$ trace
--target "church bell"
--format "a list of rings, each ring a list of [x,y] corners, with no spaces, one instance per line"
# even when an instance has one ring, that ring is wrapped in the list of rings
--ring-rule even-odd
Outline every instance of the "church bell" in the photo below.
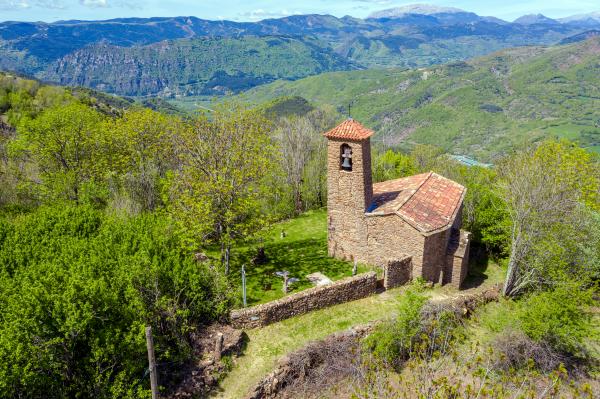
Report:
[[[349,157],[345,157],[342,164],[342,168],[346,170],[350,170],[351,168],[350,158]]]
[[[342,153],[343,161],[341,166],[343,170],[351,171],[352,169],[351,159],[352,157],[352,151],[350,147],[346,146],[343,149],[343,155]]]

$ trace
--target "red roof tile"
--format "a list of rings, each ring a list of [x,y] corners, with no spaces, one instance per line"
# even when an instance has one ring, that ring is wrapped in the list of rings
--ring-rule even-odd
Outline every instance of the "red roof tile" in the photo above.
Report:
[[[459,184],[440,175],[431,172],[404,178],[373,184],[373,199],[372,212],[376,214],[387,214],[396,213],[415,228],[424,233],[428,233],[445,227],[453,223],[458,209],[461,205],[465,188]]]
[[[371,130],[366,128],[358,122],[350,118],[346,120],[334,128],[324,134],[325,137],[330,138],[353,140],[363,140],[368,138],[375,133]]]

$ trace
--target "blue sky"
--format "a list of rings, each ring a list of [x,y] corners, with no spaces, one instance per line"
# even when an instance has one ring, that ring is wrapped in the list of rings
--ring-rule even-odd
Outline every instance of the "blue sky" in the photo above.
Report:
[[[554,18],[595,11],[600,11],[600,0],[465,0],[453,1],[441,0],[419,1],[373,0],[288,0],[284,1],[252,0],[132,0],[0,0],[0,21],[11,20],[34,21],[51,21],[71,19],[104,19],[122,17],[181,16],[194,16],[207,19],[226,19],[240,21],[252,21],[268,18],[274,18],[294,14],[319,13],[339,16],[350,15],[362,18],[374,11],[418,2],[460,8],[482,15],[489,15],[511,20],[528,13],[541,13]]]

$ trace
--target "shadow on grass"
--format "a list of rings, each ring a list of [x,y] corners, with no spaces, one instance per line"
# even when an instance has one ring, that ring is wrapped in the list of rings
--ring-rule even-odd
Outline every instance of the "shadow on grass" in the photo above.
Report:
[[[467,276],[461,287],[463,289],[467,289],[479,287],[481,285],[489,278],[489,274],[487,271],[490,259],[488,254],[484,247],[480,245],[473,245],[470,250],[469,259],[469,271]]]
[[[252,305],[267,302],[284,296],[283,289],[283,279],[275,275],[276,271],[290,271],[290,276],[300,280],[290,285],[288,292],[299,291],[313,286],[306,278],[307,275],[316,272],[320,272],[333,280],[352,275],[352,267],[350,263],[328,257],[326,244],[324,240],[316,238],[312,239],[294,240],[284,238],[277,241],[265,242],[265,253],[267,260],[264,264],[253,264],[252,260],[256,255],[256,247],[248,247],[232,253],[232,265],[245,265],[247,281],[247,304]],[[241,287],[241,267],[236,267],[231,273],[232,281],[239,281],[235,285]]]

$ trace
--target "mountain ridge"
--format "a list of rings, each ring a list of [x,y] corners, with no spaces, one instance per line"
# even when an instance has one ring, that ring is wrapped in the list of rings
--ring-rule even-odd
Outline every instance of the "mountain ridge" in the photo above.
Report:
[[[542,14],[528,14],[520,17],[514,20],[513,23],[524,25],[543,24],[559,24],[561,23],[557,20],[549,18]]]
[[[358,69],[339,56],[315,43],[291,37],[275,36],[247,36],[239,39],[227,38],[201,38],[169,40],[128,49],[104,43],[92,45],[76,51],[52,64],[51,69],[40,76],[44,79],[68,86],[84,86],[108,92],[132,96],[160,95],[165,96],[180,95],[221,95],[242,90],[279,79],[297,79],[327,71]],[[199,58],[206,62],[196,62]]]
[[[307,76],[299,71],[302,65],[312,65],[320,63],[323,57],[339,61],[323,63],[331,67],[306,67],[307,73],[318,73],[342,69],[399,67],[404,68],[416,68],[468,59],[506,48],[524,45],[550,45],[600,27],[600,21],[586,20],[552,24],[532,22],[527,24],[512,23],[456,9],[451,11],[425,6],[414,6],[403,9],[423,14],[405,14],[392,18],[370,19],[313,14],[273,18],[255,22],[213,21],[192,17],[120,18],[102,21],[64,21],[51,23],[8,22],[0,23],[0,70],[9,70],[46,80],[66,84],[85,84],[95,88],[108,87],[116,94],[162,95],[196,95],[205,90],[195,82],[211,80],[200,67],[197,74],[192,76],[185,71],[168,79],[152,74],[156,68],[140,69],[130,82],[118,83],[122,77],[113,72],[119,65],[99,61],[106,51],[100,44],[112,45],[116,54],[124,54],[123,58],[136,58],[139,65],[151,65],[152,59],[139,60],[140,55],[150,46],[166,41],[177,41],[181,48],[193,48],[192,43],[183,42],[207,38],[238,41],[237,53],[229,52],[234,59],[245,58],[249,64],[255,63],[252,57],[261,52],[262,44],[255,40],[255,49],[248,49],[244,37],[294,37],[306,50],[301,58],[292,52],[287,55],[301,66],[286,75],[266,76],[265,71],[242,69],[226,72],[231,81],[223,85],[224,91],[235,91],[250,87],[239,83],[248,76],[252,78],[245,83],[258,85],[276,79],[295,79]],[[201,58],[193,51],[179,58],[186,65],[210,63],[210,58]],[[147,80],[160,80],[155,84],[145,84],[135,90],[138,75]],[[275,68],[286,71],[289,62],[281,55]],[[77,67],[91,72],[85,79],[72,74]],[[73,65],[75,60],[97,60],[91,65]],[[86,58],[81,55],[93,51],[99,52]],[[195,87],[191,89],[172,90],[172,87]]]

